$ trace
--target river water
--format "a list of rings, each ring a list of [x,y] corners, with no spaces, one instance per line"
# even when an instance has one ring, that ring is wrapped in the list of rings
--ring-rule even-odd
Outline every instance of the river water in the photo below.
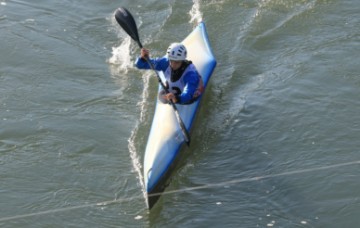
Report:
[[[360,153],[360,58],[360,6],[357,0],[269,0],[103,1],[66,0],[56,1],[0,0],[0,209],[0,227],[327,227],[357,227],[360,223]],[[192,145],[183,151],[182,160],[173,174],[172,181],[156,206],[149,213],[145,203],[142,176],[142,161],[155,105],[157,82],[152,73],[136,70],[132,64],[139,52],[138,48],[114,21],[114,12],[118,6],[124,6],[132,12],[138,24],[141,40],[154,56],[162,56],[170,42],[181,41],[201,20],[206,23],[210,41],[218,63],[205,94],[192,136]]]

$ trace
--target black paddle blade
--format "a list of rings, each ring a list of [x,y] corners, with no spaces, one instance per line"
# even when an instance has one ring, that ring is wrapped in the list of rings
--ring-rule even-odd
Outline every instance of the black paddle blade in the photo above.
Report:
[[[140,47],[141,49],[142,47],[139,37],[136,23],[133,17],[129,11],[125,8],[123,7],[121,7],[117,9],[115,13],[115,18],[118,23],[132,39],[136,41]]]

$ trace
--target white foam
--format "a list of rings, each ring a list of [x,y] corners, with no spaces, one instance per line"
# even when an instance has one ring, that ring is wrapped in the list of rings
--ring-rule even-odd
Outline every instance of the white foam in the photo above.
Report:
[[[134,218],[135,220],[139,220],[143,218],[143,217],[139,215]]]
[[[147,108],[146,103],[147,105],[147,97],[149,96],[148,92],[149,86],[149,72],[145,72],[142,77],[143,81],[144,89],[143,87],[142,100],[137,104],[140,108],[140,119],[139,121],[132,132],[130,137],[128,141],[128,147],[134,170],[137,174],[138,176],[139,182],[141,186],[144,198],[147,199],[144,180],[142,173],[142,169],[141,160],[139,154],[140,154],[136,149],[136,135],[137,137],[139,131],[139,127],[145,120],[145,115]]]
[[[126,37],[120,45],[120,46],[112,48],[112,55],[108,61],[110,64],[119,65],[120,70],[127,72],[130,67],[132,66],[131,61],[130,51],[131,39],[130,37]]]
[[[137,173],[139,182],[141,186],[142,192],[145,199],[146,199],[146,195],[145,186],[143,179],[142,172],[142,166],[140,161],[140,157],[138,155],[135,145],[135,140],[138,130],[139,123],[137,125],[133,131],[132,132],[130,137],[128,141],[129,145],[128,143],[129,152],[133,166],[134,171]]]
[[[190,21],[188,22],[193,23],[195,22],[196,25],[202,21],[202,12],[200,10],[200,1],[198,0],[193,0],[193,4],[194,3],[189,13],[191,17]]]

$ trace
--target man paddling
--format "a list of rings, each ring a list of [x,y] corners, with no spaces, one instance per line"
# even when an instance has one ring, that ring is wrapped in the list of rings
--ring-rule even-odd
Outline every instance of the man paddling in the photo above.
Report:
[[[194,64],[190,61],[186,60],[187,54],[186,47],[180,43],[172,43],[167,50],[167,56],[160,58],[150,58],[150,54],[148,49],[142,48],[140,56],[136,59],[135,66],[139,69],[152,69],[148,62],[149,60],[154,67],[155,70],[159,71],[163,71],[166,79],[166,86],[170,93],[166,93],[163,89],[159,94],[159,98],[163,103],[169,103],[171,99],[172,103],[184,104],[190,104],[197,100],[203,92],[204,88],[202,80]]]

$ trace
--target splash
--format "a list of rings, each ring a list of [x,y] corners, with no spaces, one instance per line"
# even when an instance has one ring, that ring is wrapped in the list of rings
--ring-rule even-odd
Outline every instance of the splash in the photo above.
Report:
[[[133,172],[135,172],[143,193],[145,202],[147,198],[146,195],[145,186],[142,174],[142,167],[140,154],[137,149],[136,142],[137,143],[141,125],[144,121],[144,117],[147,109],[146,102],[148,96],[149,80],[149,76],[148,72],[145,72],[142,77],[144,87],[142,95],[142,100],[138,104],[140,111],[140,119],[135,125],[128,140],[128,146],[130,158],[133,166]],[[108,59],[108,63],[116,66],[116,72],[114,75],[118,74],[120,72],[128,73],[128,70],[132,68],[133,64],[131,58],[131,37],[124,33],[124,31],[120,29],[119,32],[119,37],[123,38],[121,44],[117,47],[112,47],[112,56]],[[119,27],[113,16],[111,18],[111,22],[115,27]]]
[[[142,75],[143,83],[144,87],[142,95],[142,100],[137,104],[140,108],[140,119],[139,121],[132,132],[130,137],[128,141],[128,146],[130,155],[133,165],[134,170],[138,175],[139,182],[141,186],[143,194],[145,200],[147,199],[145,187],[144,180],[142,173],[142,169],[141,160],[137,151],[136,147],[137,137],[140,130],[139,128],[145,120],[145,115],[147,111],[147,105],[146,107],[147,102],[149,86],[149,79],[150,75],[149,72],[145,72],[143,76]]]
[[[110,64],[119,65],[120,70],[127,72],[130,67],[132,66],[131,62],[130,51],[131,39],[130,37],[126,37],[120,45],[120,46],[112,48],[112,55],[108,61]]]
[[[117,70],[120,71],[127,73],[128,69],[132,67],[132,62],[130,54],[131,54],[131,38],[122,30],[118,24],[115,19],[114,12],[109,19],[110,22],[115,30],[118,34],[118,36],[121,40],[121,41],[120,45],[116,47],[112,47],[112,56],[106,61],[109,63],[113,65],[119,66]]]
[[[145,199],[146,199],[146,195],[145,186],[143,179],[142,172],[142,166],[140,161],[140,157],[138,155],[135,145],[135,141],[137,133],[139,128],[139,124],[137,124],[136,128],[132,131],[131,135],[128,141],[129,144],[128,145],[130,156],[133,166],[135,172],[137,173],[139,182]]]
[[[192,8],[189,13],[191,17],[191,18],[189,22],[191,23],[195,23],[196,25],[202,21],[202,12],[200,10],[200,0],[193,0],[193,4]]]

